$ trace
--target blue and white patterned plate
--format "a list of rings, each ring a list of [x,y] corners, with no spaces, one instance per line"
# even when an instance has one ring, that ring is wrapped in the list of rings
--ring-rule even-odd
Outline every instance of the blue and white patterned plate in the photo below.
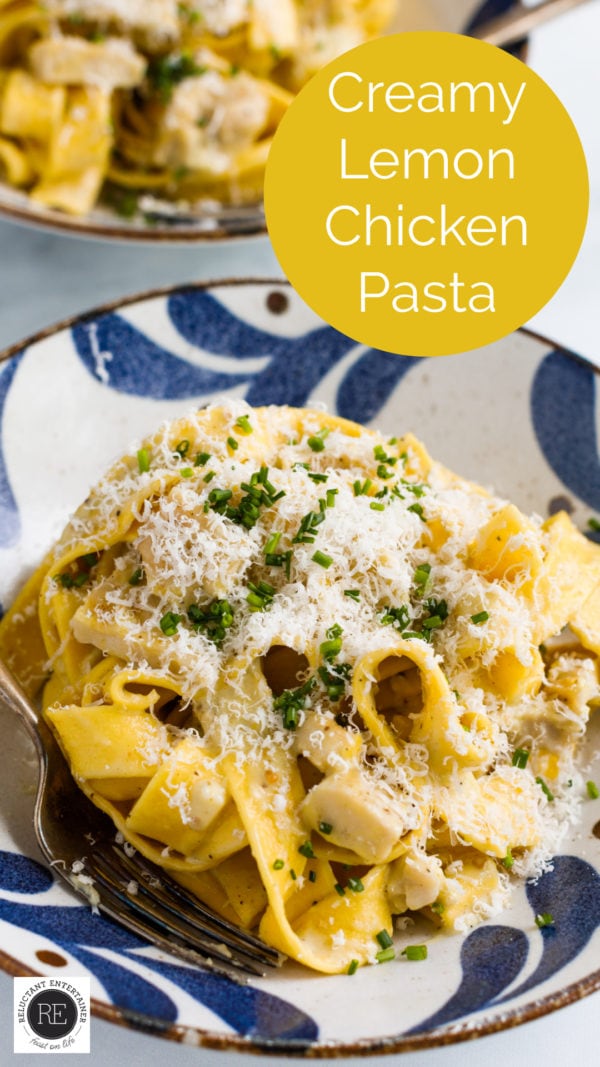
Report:
[[[479,352],[437,359],[396,356],[365,348],[323,324],[286,285],[264,282],[219,283],[153,294],[98,311],[43,334],[0,358],[0,600],[6,605],[108,462],[159,423],[220,395],[239,396],[254,404],[326,405],[336,413],[395,434],[411,429],[449,466],[542,516],[564,506],[583,529],[600,506],[600,468],[596,440],[595,371],[587,364],[522,331]],[[40,862],[31,826],[35,765],[25,736],[0,708],[0,965],[14,974],[90,975],[98,1014],[179,1040],[220,1047],[327,1056],[422,1047],[473,1036],[530,1019],[599,988],[600,860],[600,801],[582,799],[582,817],[549,874],[515,892],[511,909],[464,937],[427,932],[429,959],[417,965],[404,961],[360,970],[355,976],[323,977],[293,964],[244,988],[168,958],[100,916],[59,884]],[[556,925],[539,931],[533,919],[540,912],[552,912]],[[600,779],[599,761],[585,777]]]

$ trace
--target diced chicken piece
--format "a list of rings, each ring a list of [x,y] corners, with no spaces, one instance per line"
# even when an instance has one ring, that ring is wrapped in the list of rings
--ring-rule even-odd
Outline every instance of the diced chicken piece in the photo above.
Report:
[[[596,662],[590,657],[585,657],[575,654],[564,653],[553,661],[548,673],[548,695],[557,697],[566,703],[577,718],[583,727],[589,719],[590,703],[600,701],[600,690]]]
[[[177,0],[45,0],[50,15],[60,18],[75,18],[82,21],[105,25],[113,25],[125,32],[130,32],[138,36],[150,47],[162,48],[177,41],[179,37],[179,29]]]
[[[204,768],[197,768],[191,781],[189,796],[189,802],[190,808],[187,823],[193,829],[200,832],[204,831],[214,820],[224,807],[228,799],[228,792],[224,780],[211,773]]]
[[[328,776],[311,790],[301,805],[301,815],[306,825],[317,832],[324,825],[328,827],[327,840],[341,847],[352,850],[367,863],[382,863],[387,860],[395,844],[408,828],[405,819],[386,793],[373,782],[365,780],[358,769],[352,768],[348,771]]]
[[[362,741],[360,733],[350,731],[339,725],[332,719],[316,715],[309,715],[296,731],[294,745],[296,752],[305,756],[323,773],[328,774],[346,764],[355,762],[360,751]]]
[[[289,53],[297,44],[299,28],[298,21],[297,7],[293,0],[253,0],[251,11],[251,21],[249,37],[251,48],[258,50],[265,50],[270,48],[281,54]]]
[[[406,910],[417,910],[435,902],[445,884],[441,862],[437,856],[430,856],[420,851],[402,856],[391,864],[387,886],[388,898],[392,912],[401,914]]]
[[[43,39],[34,43],[29,52],[29,56],[33,72],[40,81],[52,85],[94,85],[109,91],[118,88],[132,88],[143,82],[146,66],[146,60],[137,53],[128,41],[114,37],[102,42],[92,42],[80,37],[66,36]]]
[[[267,123],[269,104],[265,93],[257,80],[242,72],[234,76],[225,76],[215,70],[209,70],[202,75],[185,79],[176,89],[166,112],[154,160],[155,164],[173,167],[183,166],[215,175],[223,174],[232,168],[236,155],[257,140]]]
[[[235,28],[248,20],[252,0],[196,0],[188,4],[188,9],[199,17],[202,29],[216,36],[225,36]]]

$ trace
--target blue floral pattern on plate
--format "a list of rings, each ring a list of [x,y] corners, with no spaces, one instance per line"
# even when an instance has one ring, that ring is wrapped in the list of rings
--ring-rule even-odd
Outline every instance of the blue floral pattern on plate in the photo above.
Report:
[[[39,367],[46,367],[57,389],[37,397],[33,444],[44,450],[44,421],[55,420],[57,441],[93,420],[105,429],[107,456],[81,450],[72,455],[73,470],[86,486],[115,452],[128,447],[134,434],[152,429],[157,420],[226,393],[244,397],[251,403],[310,405],[324,401],[336,413],[366,424],[376,419],[383,429],[413,428],[449,464],[517,499],[519,503],[543,512],[562,500],[583,522],[590,508],[600,508],[600,473],[595,440],[594,373],[591,368],[540,340],[521,334],[491,347],[485,355],[468,354],[444,360],[420,360],[365,348],[316,320],[291,290],[267,282],[237,286],[189,287],[86,317],[55,337],[34,343],[0,366],[0,551],[6,563],[0,578],[0,597],[7,599],[16,581],[39,556],[40,520],[48,544],[69,512],[48,461],[48,515],[34,511],[23,473],[19,429],[28,418]],[[353,980],[312,978],[314,996],[307,992],[307,975],[257,981],[246,988],[151,953],[139,940],[77,902],[17,843],[20,837],[0,839],[0,922],[5,942],[30,970],[41,969],[35,945],[49,943],[94,976],[102,1001],[117,1006],[125,1020],[151,1019],[156,1030],[195,1025],[190,1002],[208,1013],[213,1029],[269,1049],[298,1049],[342,1036],[332,1030],[330,1007],[323,1009],[323,983],[344,983],[342,1025],[351,1038],[398,1046],[458,1024],[481,1028],[507,1005],[526,1014],[532,994],[559,995],[564,970],[572,980],[591,981],[590,945],[600,918],[600,878],[590,856],[558,855],[551,870],[522,893],[514,920],[486,924],[462,938],[434,938],[429,955],[438,955],[442,975],[401,1017],[380,1015],[368,1032],[348,1020],[360,1011],[363,987],[373,991],[384,968],[361,971]],[[527,450],[533,476],[520,483],[506,424],[525,435],[518,446]],[[540,932],[534,923],[536,913],[551,911],[556,924]],[[399,991],[417,974],[396,964]],[[28,935],[21,948],[18,932]]]

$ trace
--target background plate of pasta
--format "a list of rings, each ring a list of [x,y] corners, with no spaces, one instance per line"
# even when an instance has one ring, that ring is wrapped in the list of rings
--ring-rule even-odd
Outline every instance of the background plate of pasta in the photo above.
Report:
[[[600,475],[595,438],[595,373],[588,365],[523,331],[478,353],[427,361],[367,349],[326,326],[283,284],[263,281],[196,286],[138,298],[85,316],[26,343],[0,361],[0,652],[42,707],[81,789],[104,811],[120,836],[228,919],[259,934],[288,957],[281,970],[244,987],[168,958],[97,914],[56,881],[39,859],[31,828],[32,765],[26,740],[4,713],[0,806],[0,963],[10,971],[90,973],[97,1012],[120,1021],[142,1013],[174,1039],[289,1053],[403,1049],[471,1036],[533,1017],[598,988],[597,956],[600,916],[600,766],[597,761],[600,633]]]
[[[343,52],[391,28],[463,28],[479,6],[471,0],[459,0],[449,12],[433,0],[427,5],[392,0],[79,0],[0,0],[0,211],[13,218],[74,233],[136,240],[211,239],[265,232],[262,199],[264,169],[274,131],[294,96],[317,70]],[[485,5],[486,17],[511,5],[510,0]]]

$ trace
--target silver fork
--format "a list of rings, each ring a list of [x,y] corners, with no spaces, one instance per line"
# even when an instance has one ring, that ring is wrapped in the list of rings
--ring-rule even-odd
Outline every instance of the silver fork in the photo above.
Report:
[[[37,713],[8,669],[0,661],[0,697],[23,722],[34,743],[39,762],[39,777],[34,813],[34,828],[41,851],[53,869],[77,892],[123,926],[158,947],[193,964],[212,969],[239,981],[246,981],[245,974],[264,976],[264,968],[281,965],[283,957],[260,940],[219,917],[174,881],[160,868],[147,861],[132,848],[118,846],[114,824],[77,787],[51,730]]]

